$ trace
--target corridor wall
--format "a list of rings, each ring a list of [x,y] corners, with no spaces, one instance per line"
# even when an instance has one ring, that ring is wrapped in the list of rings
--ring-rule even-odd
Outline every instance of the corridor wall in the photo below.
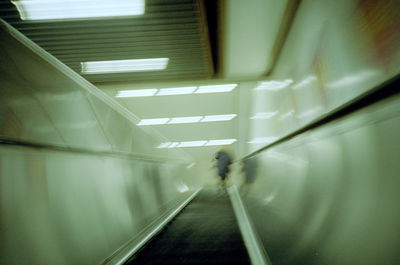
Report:
[[[239,153],[245,159],[237,163],[236,168],[250,168],[235,175],[235,183],[239,185],[243,201],[262,245],[274,264],[397,264],[400,257],[398,253],[400,212],[396,203],[400,200],[399,183],[400,147],[398,139],[400,132],[400,105],[398,77],[400,70],[400,14],[394,1],[305,1],[301,2],[286,40],[271,76],[255,84],[249,82],[242,86],[240,99],[247,99],[240,107],[241,125]]]
[[[177,150],[155,148],[165,139],[152,129],[142,129],[135,125],[139,121],[136,117],[102,92],[4,22],[0,20],[0,77],[1,81],[0,108],[0,264],[105,264],[131,243],[146,237],[146,231],[159,223],[161,218],[172,212],[193,193],[195,187],[192,176],[186,167],[191,158]]]

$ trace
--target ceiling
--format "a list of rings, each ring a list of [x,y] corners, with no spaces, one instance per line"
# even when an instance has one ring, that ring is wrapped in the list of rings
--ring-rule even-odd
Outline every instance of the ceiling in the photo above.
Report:
[[[239,109],[239,90],[244,80],[251,81],[263,79],[266,73],[270,72],[283,40],[281,33],[286,31],[282,28],[282,22],[287,15],[288,2],[299,2],[288,0],[275,2],[271,0],[235,1],[199,0],[145,0],[145,11],[143,15],[121,18],[91,19],[68,21],[22,21],[16,8],[9,0],[0,0],[0,16],[25,35],[65,64],[104,91],[141,119],[181,117],[226,114],[239,114],[236,118],[229,121],[202,123],[154,125],[153,128],[172,141],[187,141],[221,139],[237,139],[240,116]],[[81,62],[132,59],[144,59],[146,58],[169,58],[168,67],[162,70],[123,73],[81,74]],[[238,86],[232,92],[154,97],[124,98],[116,98],[118,91],[125,90],[164,88],[221,84],[237,82]],[[195,159],[205,159],[209,161],[210,156],[220,146],[184,148]],[[236,143],[231,146],[234,150]]]
[[[167,69],[160,71],[102,74],[83,74],[85,78],[91,82],[136,81],[140,80],[192,79],[202,79],[211,77],[213,73],[213,68],[205,18],[205,10],[201,1],[185,0],[145,0],[145,13],[141,15],[125,17],[100,18],[68,21],[55,20],[51,21],[21,20],[17,8],[9,0],[0,1],[1,17],[40,46],[78,73],[81,73],[81,62],[132,59],[161,58],[169,58]]]

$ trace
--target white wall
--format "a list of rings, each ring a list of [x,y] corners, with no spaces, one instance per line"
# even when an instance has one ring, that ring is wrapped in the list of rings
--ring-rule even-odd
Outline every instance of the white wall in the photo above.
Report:
[[[189,158],[177,150],[155,148],[164,139],[157,131],[136,126],[137,118],[123,107],[6,24],[0,20],[0,78],[2,82],[0,101],[0,264],[100,264],[131,240],[138,240],[145,236],[142,232],[164,215],[171,212],[192,193],[197,184],[193,175],[186,167]]]
[[[257,137],[265,143],[253,144],[241,148],[246,154],[256,150],[277,138],[291,132],[324,114],[334,109],[364,93],[399,73],[400,69],[400,49],[399,16],[396,3],[389,1],[372,1],[342,0],[340,1],[302,1],[277,63],[271,75],[265,81],[270,82],[265,85],[263,90],[246,90],[251,96],[252,100],[247,103],[253,107],[249,112],[241,113],[241,116],[251,117],[260,112],[277,112],[272,118],[261,120],[252,120],[247,138],[240,141],[245,144]]]

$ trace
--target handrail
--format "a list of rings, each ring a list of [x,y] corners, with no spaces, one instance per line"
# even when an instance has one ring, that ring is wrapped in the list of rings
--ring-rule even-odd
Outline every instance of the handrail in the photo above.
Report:
[[[75,153],[92,155],[105,156],[110,156],[121,157],[131,159],[144,161],[157,163],[158,162],[174,161],[182,163],[187,163],[182,159],[149,155],[132,152],[114,151],[100,150],[96,150],[81,148],[52,145],[43,143],[38,143],[25,141],[13,140],[0,137],[0,145],[18,146],[30,148],[41,149],[45,149],[55,151]]]

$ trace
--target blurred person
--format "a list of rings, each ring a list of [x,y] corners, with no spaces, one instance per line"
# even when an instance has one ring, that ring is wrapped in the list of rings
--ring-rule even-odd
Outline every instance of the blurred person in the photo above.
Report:
[[[256,157],[251,157],[242,161],[242,171],[244,176],[244,180],[240,188],[242,195],[247,195],[249,192],[251,186],[254,182],[256,178],[257,174],[257,167],[258,165]]]
[[[217,171],[221,181],[221,188],[226,191],[226,184],[230,170],[230,165],[232,164],[232,160],[231,157],[228,152],[223,149],[221,149],[221,150],[217,152],[215,156],[216,162]]]

